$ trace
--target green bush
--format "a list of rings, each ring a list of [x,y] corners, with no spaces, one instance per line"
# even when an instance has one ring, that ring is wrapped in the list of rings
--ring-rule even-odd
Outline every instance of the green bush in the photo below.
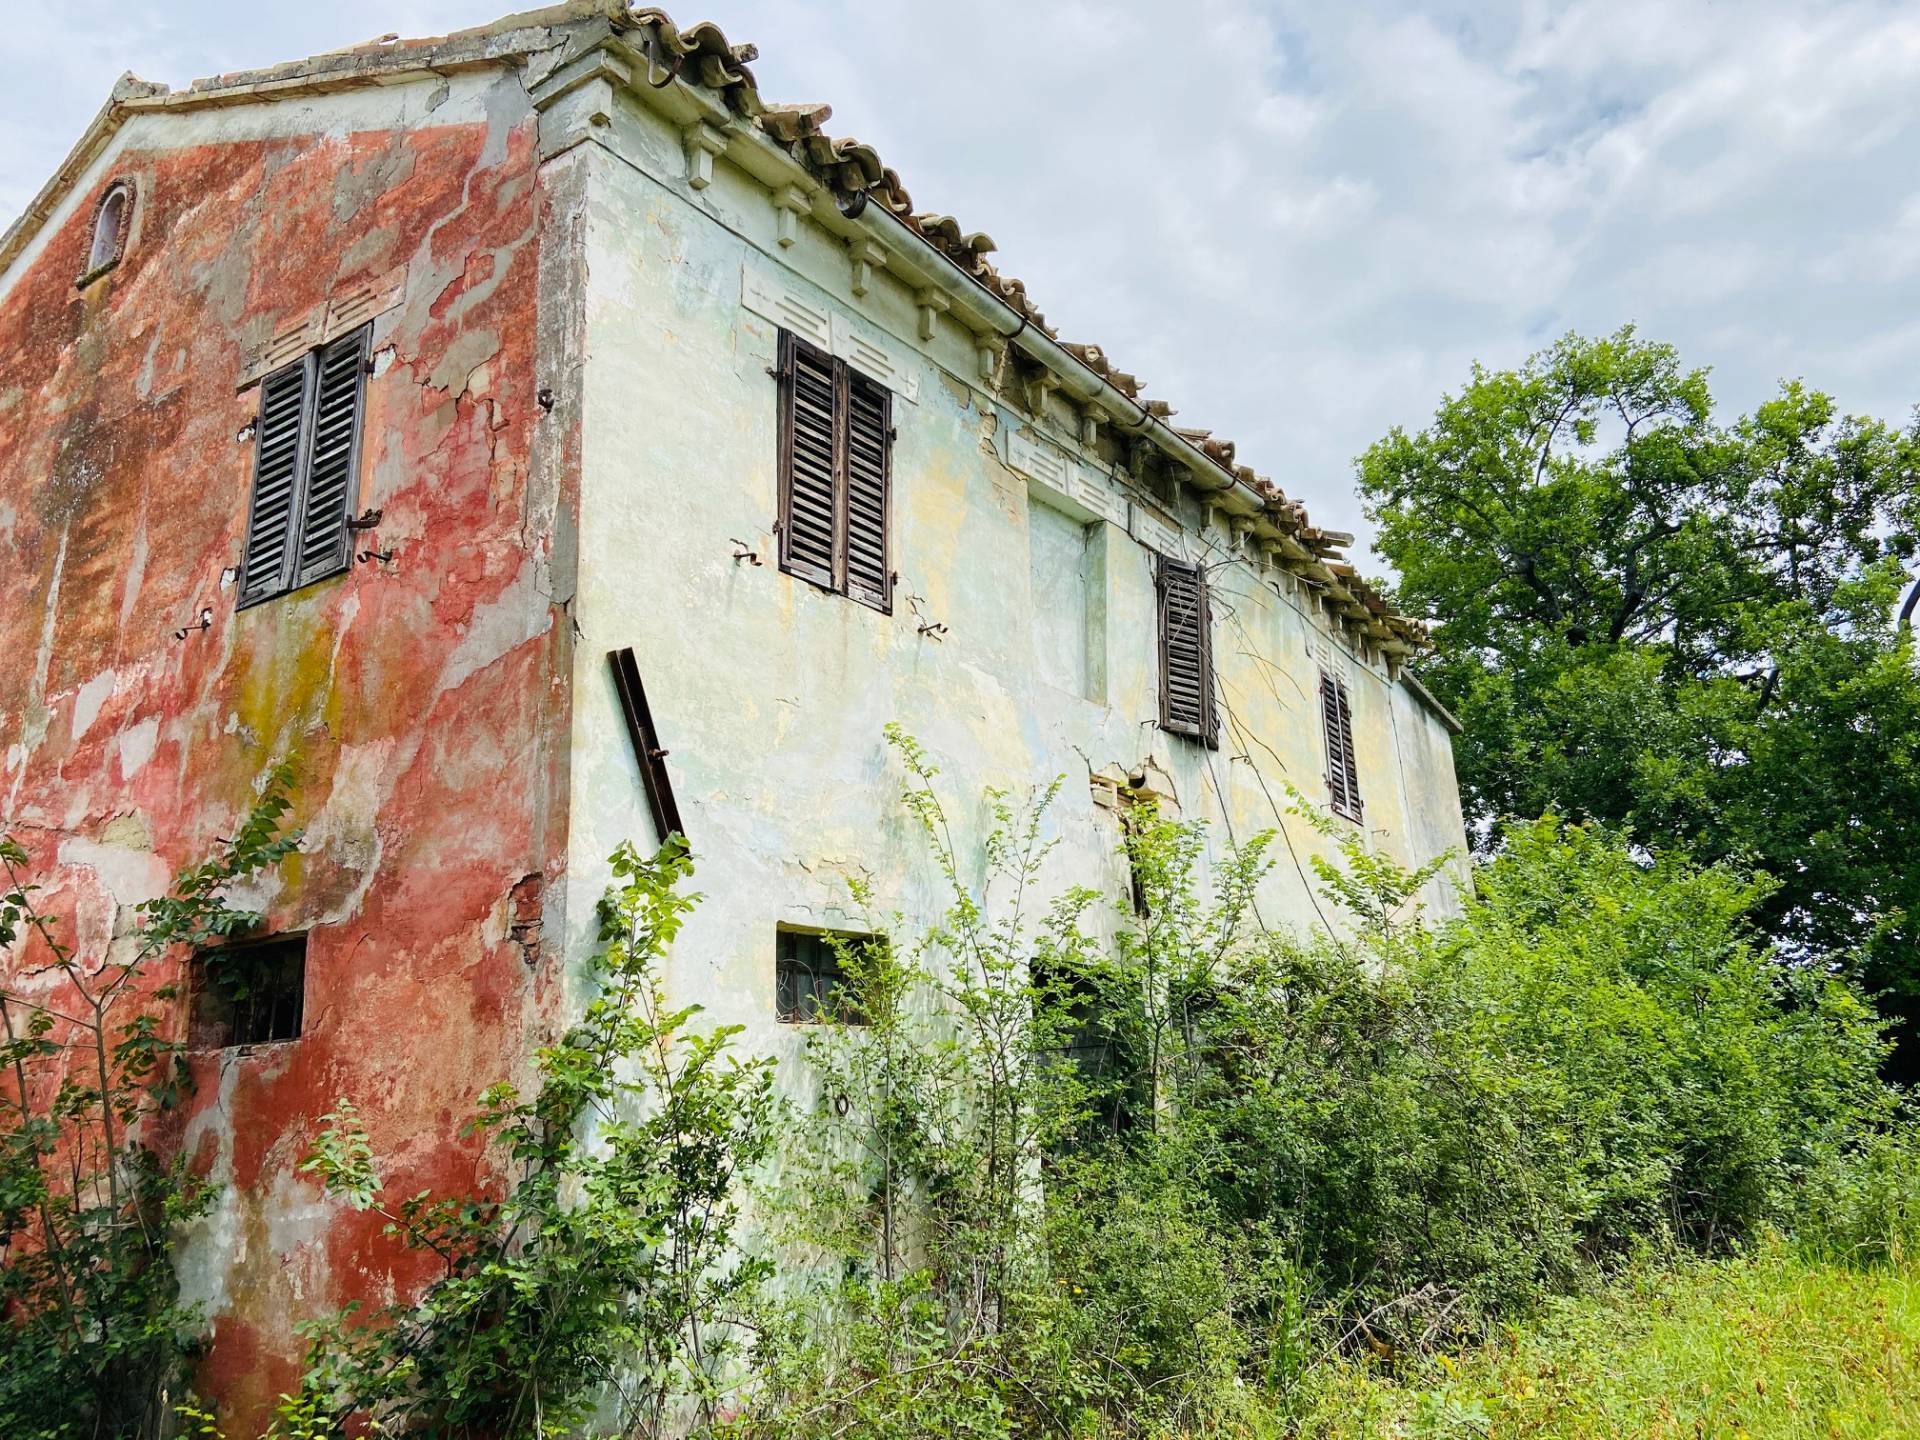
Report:
[[[1920,1256],[1920,1123],[1905,1117],[1896,1124],[1853,1137],[1851,1143],[1829,1149],[1808,1175],[1797,1196],[1791,1228],[1800,1252],[1817,1261],[1855,1265],[1901,1264]]]
[[[482,1116],[527,1174],[496,1206],[447,1197],[394,1214],[397,1232],[455,1253],[451,1275],[414,1303],[318,1332],[309,1392],[321,1422],[356,1408],[419,1434],[531,1436],[530,1396],[548,1426],[618,1417],[621,1435],[726,1434],[745,1440],[1276,1437],[1355,1366],[1405,1374],[1613,1271],[1726,1252],[1790,1228],[1804,1249],[1857,1264],[1907,1254],[1920,1220],[1920,1134],[1877,1078],[1881,1026],[1845,979],[1788,964],[1748,926],[1765,887],[1737,869],[1645,855],[1606,832],[1543,822],[1511,832],[1453,919],[1429,921],[1418,902],[1441,862],[1410,872],[1304,806],[1339,858],[1315,866],[1342,919],[1336,933],[1277,933],[1253,909],[1273,837],[1256,836],[1207,868],[1203,832],[1139,806],[1125,820],[1133,893],[1108,917],[1090,891],[1043,896],[1051,787],[1025,807],[993,794],[978,847],[961,839],[925,752],[897,732],[906,810],[924,833],[950,902],[934,925],[875,921],[888,940],[840,947],[850,986],[808,1036],[805,1118],[772,1167],[767,1062],[733,1063],[726,1032],[700,1036],[660,998],[656,968],[688,907],[685,854],[672,845],[650,863],[623,849],[598,973],[606,987],[576,1031],[540,1056],[543,1091],[530,1102],[497,1092]],[[380,1202],[370,1156],[344,1112],[307,1164],[356,1205]],[[1480,1423],[1443,1395],[1416,1412],[1437,1426]]]
[[[0,952],[12,962],[0,978],[0,1435],[28,1440],[81,1440],[110,1435],[126,1440],[164,1433],[169,1419],[159,1398],[186,1368],[205,1317],[181,1299],[172,1260],[176,1233],[214,1203],[213,1187],[155,1144],[190,1089],[177,984],[159,983],[164,961],[254,931],[264,917],[236,905],[232,894],[277,865],[297,847],[298,834],[284,829],[294,771],[282,762],[270,768],[245,816],[208,859],[177,874],[167,894],[139,903],[130,932],[105,954],[78,952],[42,907],[27,850],[10,836],[0,837]],[[244,985],[245,974],[231,969],[224,981]]]
[[[1179,1126],[1202,1133],[1206,1151],[1232,1159],[1206,1179],[1224,1215],[1282,1235],[1330,1301],[1364,1337],[1399,1345],[1470,1331],[1570,1283],[1590,1264],[1650,1247],[1723,1248],[1793,1218],[1811,1174],[1890,1118],[1891,1098],[1875,1077],[1883,1046],[1871,1008],[1839,978],[1795,972],[1755,940],[1744,919],[1761,888],[1732,870],[1637,856],[1607,834],[1543,822],[1513,835],[1457,921],[1434,927],[1370,922],[1345,941],[1262,940],[1235,960],[1196,1046],[1205,1058],[1175,1104]]]
[[[904,1381],[956,1431],[961,1410],[995,1433],[1252,1434],[1279,1424],[1287,1392],[1319,1362],[1342,1352],[1402,1361],[1438,1346],[1457,1346],[1635,1256],[1721,1252],[1796,1223],[1863,1258],[1899,1252],[1914,1214],[1913,1148],[1875,1071],[1885,1048],[1872,1010],[1843,979],[1786,965],[1747,924],[1765,886],[1735,869],[1644,855],[1607,833],[1544,821],[1511,834],[1454,920],[1429,924],[1416,901],[1435,868],[1409,873],[1314,816],[1342,853],[1320,876],[1346,917],[1338,936],[1278,934],[1257,923],[1250,900],[1269,863],[1261,836],[1203,876],[1201,832],[1143,809],[1130,815],[1126,849],[1136,885],[1109,941],[1086,933],[1094,897],[1070,893],[1030,933],[1005,907],[1034,890],[1041,821],[996,800],[989,887],[969,890],[923,754],[906,742],[910,795],[954,888],[953,913],[919,941],[895,918],[896,951],[854,972],[873,983],[865,1028],[823,1030],[811,1056],[828,1098],[821,1139],[845,1164],[819,1193],[858,1217],[840,1261],[848,1281],[793,1302],[840,1338],[811,1350],[805,1405],[766,1404],[783,1437],[856,1432]],[[871,1303],[875,1280],[926,1298],[889,1380],[873,1370],[902,1311]]]
[[[610,858],[613,881],[603,900],[591,977],[599,987],[578,1023],[535,1055],[538,1089],[525,1097],[504,1082],[486,1090],[468,1127],[492,1137],[520,1176],[503,1197],[387,1194],[350,1101],[341,1100],[302,1168],[355,1208],[384,1215],[390,1236],[444,1261],[444,1273],[419,1296],[364,1318],[353,1308],[307,1330],[314,1341],[304,1393],[289,1402],[292,1414],[342,1424],[354,1414],[371,1415],[393,1433],[447,1440],[560,1436],[592,1420],[612,1418],[621,1436],[654,1437],[713,1425],[725,1409],[739,1318],[753,1307],[767,1266],[738,1250],[744,1175],[765,1160],[775,1134],[770,1062],[737,1058],[730,1049],[737,1027],[698,1028],[699,1007],[669,1005],[658,967],[698,897],[683,893],[693,862],[677,834],[647,858],[624,844]]]

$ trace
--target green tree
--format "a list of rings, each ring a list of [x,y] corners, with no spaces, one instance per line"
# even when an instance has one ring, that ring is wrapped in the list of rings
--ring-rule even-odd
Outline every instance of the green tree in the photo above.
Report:
[[[1507,821],[1551,814],[1618,827],[1640,844],[1756,866],[1775,882],[1757,918],[1792,958],[1848,955],[1904,1030],[1904,1071],[1920,1066],[1920,868],[1914,850],[1920,807],[1920,673],[1892,616],[1920,517],[1920,432],[1840,415],[1830,398],[1793,381],[1747,418],[1717,420],[1704,371],[1685,369],[1672,347],[1643,341],[1629,327],[1603,340],[1570,336],[1510,372],[1479,369],[1418,434],[1394,429],[1358,462],[1381,553],[1399,570],[1401,604],[1437,616],[1436,650],[1422,674],[1465,724],[1457,755],[1475,840],[1495,846]]]
[[[272,767],[248,815],[209,860],[180,872],[168,894],[139,904],[131,934],[105,954],[86,954],[70,943],[40,906],[28,851],[12,837],[0,838],[0,953],[10,952],[0,995],[0,1434],[44,1440],[165,1433],[160,1394],[197,1337],[201,1318],[180,1300],[171,1258],[177,1227],[204,1211],[213,1194],[180,1157],[163,1154],[161,1129],[189,1085],[174,986],[153,983],[161,961],[254,930],[264,917],[230,903],[231,888],[277,865],[298,843],[297,833],[282,830],[294,774],[285,763]],[[249,979],[240,960],[207,969],[210,982],[240,988]]]
[[[444,1273],[415,1301],[385,1307],[369,1321],[353,1310],[315,1327],[305,1392],[289,1400],[282,1418],[322,1423],[362,1413],[394,1432],[450,1440],[560,1436],[597,1417],[598,1433],[640,1438],[711,1430],[724,1406],[741,1319],[769,1269],[737,1244],[748,1183],[777,1136],[770,1061],[738,1058],[731,1047],[739,1027],[698,1028],[699,1005],[674,1007],[663,988],[661,962],[699,897],[682,892],[693,866],[683,839],[675,834],[650,859],[624,844],[613,855],[591,975],[598,988],[578,1023],[534,1056],[539,1089],[529,1097],[504,1082],[487,1089],[468,1127],[492,1136],[515,1178],[499,1200],[481,1194],[391,1196],[376,1171],[373,1149],[349,1100],[340,1101],[302,1167],[350,1205],[386,1216],[388,1233],[442,1261]]]

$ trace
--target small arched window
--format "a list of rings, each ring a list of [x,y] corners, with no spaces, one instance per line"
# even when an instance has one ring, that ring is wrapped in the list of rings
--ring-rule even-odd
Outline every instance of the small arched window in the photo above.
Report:
[[[132,219],[136,189],[131,179],[121,179],[111,184],[103,194],[96,208],[87,262],[78,284],[86,285],[117,264],[123,255]]]

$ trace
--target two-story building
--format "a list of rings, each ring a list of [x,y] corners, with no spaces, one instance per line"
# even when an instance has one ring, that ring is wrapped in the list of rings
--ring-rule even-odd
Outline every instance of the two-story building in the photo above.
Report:
[[[1306,857],[1326,842],[1288,811],[1290,785],[1410,865],[1464,846],[1447,716],[1404,666],[1422,637],[1339,557],[1344,544],[1215,436],[1183,427],[1095,345],[1062,342],[979,233],[914,207],[899,177],[866,145],[826,133],[827,107],[770,105],[754,86],[751,48],[613,0],[577,0],[436,40],[383,42],[172,90],[126,78],[0,248],[0,551],[11,573],[0,617],[0,821],[36,855],[55,909],[92,954],[125,942],[132,908],[226,833],[270,761],[297,755],[302,852],[256,898],[270,917],[269,992],[243,1012],[182,1014],[198,1088],[178,1141],[221,1191],[182,1249],[183,1286],[213,1327],[202,1384],[246,1416],[294,1378],[298,1319],[418,1284],[371,1220],[330,1203],[295,1165],[334,1096],[354,1098],[398,1187],[469,1184],[487,1163],[456,1122],[567,1016],[614,845],[685,830],[705,897],[674,952],[672,990],[783,1054],[825,977],[821,932],[860,928],[847,880],[864,877],[885,913],[931,919],[940,884],[896,799],[902,777],[881,728],[897,721],[935,757],[964,827],[981,820],[984,792],[1069,777],[1052,814],[1056,879],[1125,894],[1118,814],[1139,789],[1207,825],[1216,847],[1277,826],[1286,840],[1260,902],[1268,924],[1321,925]]]

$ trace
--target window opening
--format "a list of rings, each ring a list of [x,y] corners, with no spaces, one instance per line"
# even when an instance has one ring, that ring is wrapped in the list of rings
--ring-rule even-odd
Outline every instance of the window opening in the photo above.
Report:
[[[847,964],[856,961],[867,947],[885,944],[884,937],[854,932],[807,931],[781,927],[777,932],[776,959],[776,1015],[783,1023],[816,1023],[828,1020],[860,1025],[866,1022],[854,997]]]
[[[96,206],[86,265],[77,283],[84,286],[115,266],[123,256],[132,216],[135,192],[132,180],[121,179],[109,186]]]
[[[190,1040],[195,1049],[221,1049],[297,1039],[303,1028],[306,936],[294,935],[204,949],[194,956]]]

